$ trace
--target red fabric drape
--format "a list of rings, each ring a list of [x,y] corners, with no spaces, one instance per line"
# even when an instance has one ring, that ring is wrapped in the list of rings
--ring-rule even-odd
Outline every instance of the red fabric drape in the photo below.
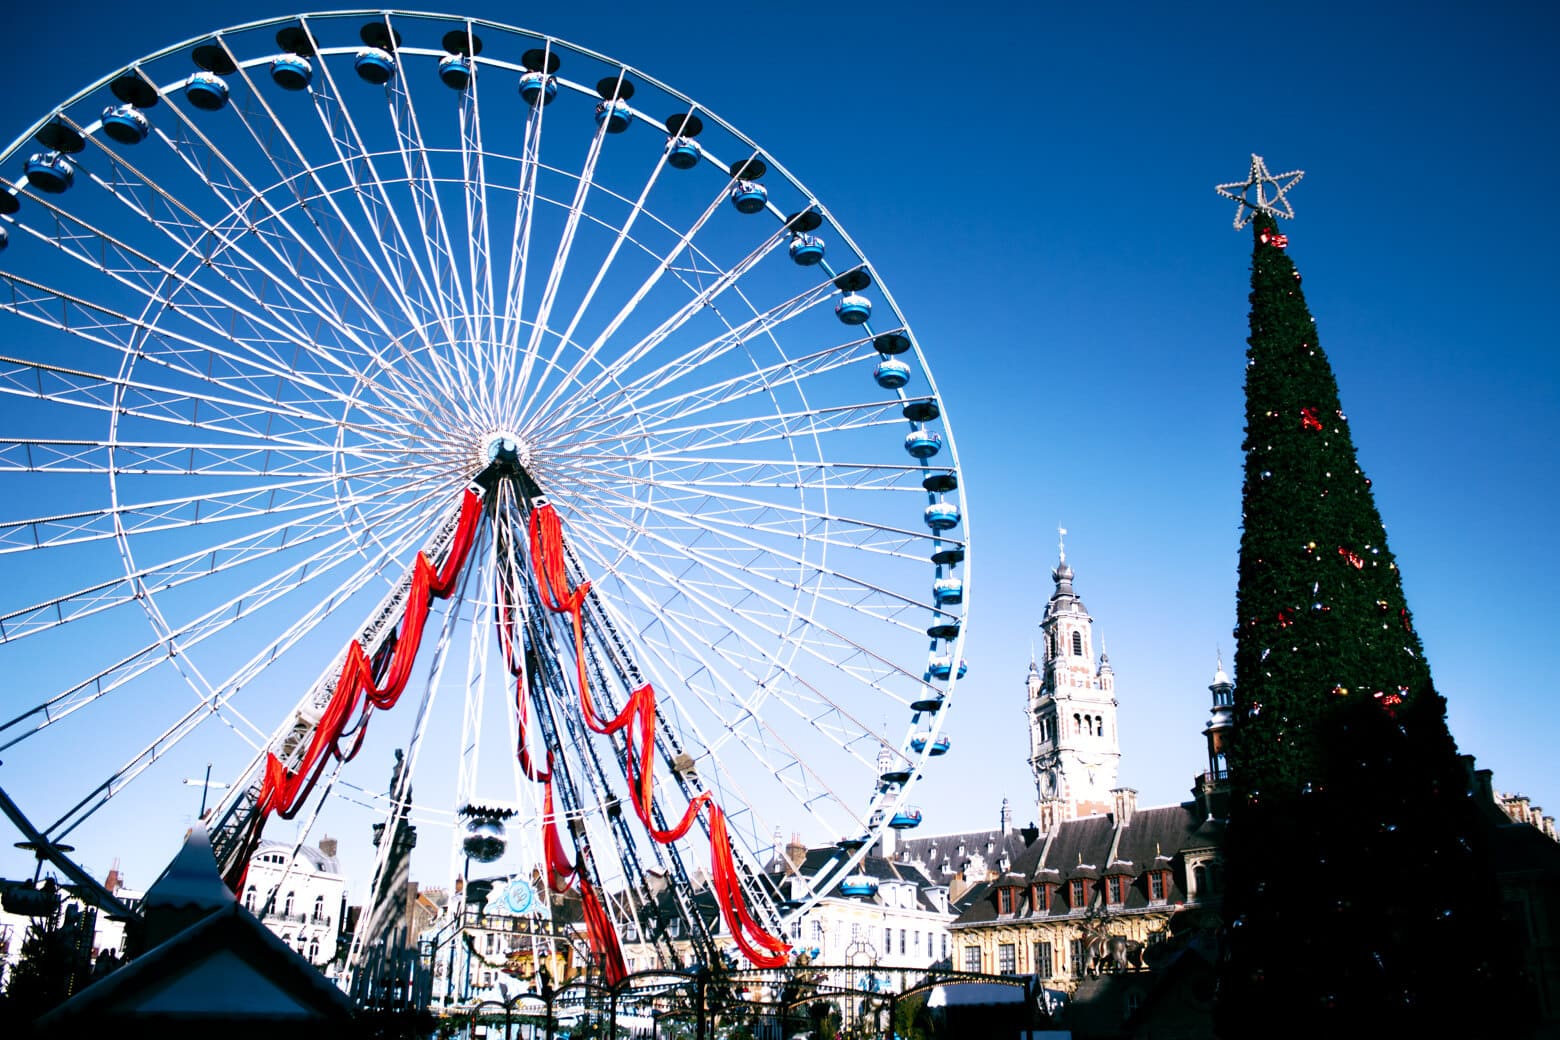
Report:
[[[724,921],[739,949],[757,967],[784,966],[791,946],[769,933],[753,918],[740,883],[724,813],[708,790],[692,799],[679,821],[668,829],[657,828],[653,822],[656,707],[654,688],[648,683],[635,690],[620,713],[605,721],[597,711],[589,691],[583,636],[582,606],[591,584],[587,581],[570,591],[560,521],[550,504],[532,512],[528,521],[532,563],[544,605],[553,612],[570,615],[573,629],[581,714],[590,729],[606,736],[626,729],[626,777],[634,811],[651,836],[664,845],[686,835],[701,809],[709,812],[713,885]],[[616,932],[612,931],[605,950],[597,949],[605,957],[616,947]],[[610,917],[602,917],[607,929],[611,928]],[[555,828],[550,840],[557,841]]]
[[[432,599],[448,597],[468,556],[481,515],[481,499],[469,490],[464,493],[456,531],[443,566],[438,568],[420,551],[413,565],[411,585],[389,657],[378,662],[383,677],[376,681],[374,666],[358,639],[349,644],[332,696],[314,729],[296,769],[290,770],[273,754],[267,754],[256,809],[246,826],[240,870],[228,879],[237,891],[268,816],[273,813],[289,819],[295,816],[314,788],[330,759],[351,760],[360,750],[372,710],[392,708],[405,690],[417,655]],[[343,750],[343,737],[350,745]]]

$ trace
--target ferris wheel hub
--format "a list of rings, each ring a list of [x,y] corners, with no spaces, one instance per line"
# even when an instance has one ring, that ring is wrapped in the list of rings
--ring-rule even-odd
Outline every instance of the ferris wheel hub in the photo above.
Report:
[[[499,430],[489,433],[483,440],[483,457],[488,464],[504,468],[523,469],[530,464],[532,455],[529,445],[517,434],[507,430]]]

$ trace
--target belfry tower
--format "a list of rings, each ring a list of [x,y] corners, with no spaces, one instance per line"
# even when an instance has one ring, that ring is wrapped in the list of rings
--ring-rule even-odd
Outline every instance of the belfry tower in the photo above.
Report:
[[[1064,543],[1059,543],[1059,563],[1051,574],[1056,586],[1040,623],[1043,650],[1040,661],[1031,660],[1027,684],[1032,769],[1037,785],[1040,827],[1046,831],[1062,820],[1112,811],[1111,790],[1116,787],[1120,756],[1113,674],[1107,655],[1101,652],[1096,666],[1091,617],[1073,587],[1074,572],[1066,562]]]

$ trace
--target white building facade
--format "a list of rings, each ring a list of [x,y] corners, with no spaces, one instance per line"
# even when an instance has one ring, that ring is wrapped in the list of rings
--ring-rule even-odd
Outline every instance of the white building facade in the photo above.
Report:
[[[345,907],[346,879],[340,872],[335,839],[323,838],[319,847],[301,846],[294,857],[291,845],[264,841],[252,857],[243,883],[242,904],[288,945],[324,972],[335,961]]]

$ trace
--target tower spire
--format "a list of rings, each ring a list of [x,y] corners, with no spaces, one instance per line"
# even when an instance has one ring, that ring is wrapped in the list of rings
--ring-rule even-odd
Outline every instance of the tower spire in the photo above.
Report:
[[[1058,562],[1052,574],[1055,585],[1040,624],[1043,650],[1040,663],[1032,659],[1026,685],[1031,741],[1031,763],[1043,820],[1109,813],[1120,759],[1113,672],[1106,655],[1095,659],[1093,621],[1074,588],[1074,572],[1066,560],[1064,527],[1059,527]]]

